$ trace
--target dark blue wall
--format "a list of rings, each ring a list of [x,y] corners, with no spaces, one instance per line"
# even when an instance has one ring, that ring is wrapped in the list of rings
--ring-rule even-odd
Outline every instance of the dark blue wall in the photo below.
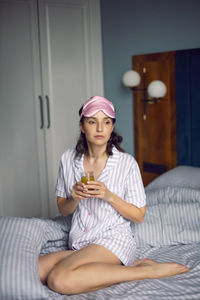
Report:
[[[117,128],[119,132],[124,138],[123,146],[127,152],[134,154],[133,112],[132,93],[127,90],[121,83],[121,77],[125,71],[132,68],[132,64],[131,59],[133,55],[184,49],[191,48],[200,48],[200,0],[101,0],[102,28],[103,54],[104,80],[104,95],[115,104],[117,111]]]

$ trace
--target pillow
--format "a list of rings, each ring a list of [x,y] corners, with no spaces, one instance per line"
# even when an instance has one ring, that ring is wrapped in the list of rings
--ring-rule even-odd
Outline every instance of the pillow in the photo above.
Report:
[[[27,300],[32,299],[36,300],[49,299],[49,289],[41,284],[38,274],[38,257],[41,255],[61,250],[67,250],[67,245],[68,233],[70,226],[70,217],[58,217],[52,220],[48,219],[26,218],[22,218],[0,217],[0,262],[1,266],[0,271],[0,299],[9,300],[25,299]]]
[[[147,209],[145,221],[140,224],[136,224],[132,225],[133,230],[133,234],[135,237],[137,247],[148,246],[158,246],[171,245],[195,243],[200,242],[199,222],[200,218],[200,192],[199,190],[177,187],[168,187],[168,188],[153,190],[147,192]]]
[[[43,244],[41,249],[40,251],[40,255],[44,255],[49,253],[63,250],[67,250],[68,236],[71,227],[71,223],[72,215],[70,215],[66,217],[62,216],[58,216],[52,219],[47,219],[44,221],[48,224],[47,225],[45,232],[45,240],[43,240]]]
[[[173,169],[166,172],[161,175],[154,180],[149,184],[146,186],[145,190],[147,191],[158,188],[163,188],[167,186],[173,186],[188,187],[196,189],[200,189],[200,169],[199,167],[185,166],[178,166]]]
[[[1,263],[0,274],[0,299],[8,300],[25,299],[36,299],[40,300],[44,299],[48,299],[48,297],[43,286],[40,282],[38,274],[38,258],[40,251],[40,247],[42,243],[44,232],[46,225],[45,223],[38,219],[13,218],[5,217],[0,217],[0,259]]]

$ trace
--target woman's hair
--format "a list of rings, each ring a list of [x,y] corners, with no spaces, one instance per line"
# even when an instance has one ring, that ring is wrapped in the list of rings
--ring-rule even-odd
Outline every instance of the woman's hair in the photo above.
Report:
[[[112,147],[114,146],[121,152],[125,152],[124,149],[121,148],[120,145],[123,139],[114,129],[113,132],[111,134],[109,141],[108,140],[106,151],[108,155],[112,155]],[[88,154],[88,147],[86,138],[84,133],[81,132],[75,148],[76,152],[76,156],[79,156],[83,154]],[[83,126],[84,122],[84,116],[82,116],[80,120],[80,122]],[[82,112],[83,106],[82,106],[79,111],[79,116],[80,116]],[[114,124],[116,120],[115,119],[111,119],[113,123]]]

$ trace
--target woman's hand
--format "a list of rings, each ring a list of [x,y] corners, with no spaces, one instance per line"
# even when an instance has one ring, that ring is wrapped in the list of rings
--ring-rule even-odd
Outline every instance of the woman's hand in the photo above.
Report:
[[[78,182],[73,186],[72,191],[72,197],[75,201],[79,202],[82,199],[88,199],[86,198],[91,197],[85,184],[81,182]]]
[[[65,216],[66,216],[73,213],[78,205],[80,200],[89,198],[91,195],[89,193],[88,189],[87,189],[85,184],[81,182],[77,182],[73,187],[72,190],[72,194],[70,198],[63,198],[58,196],[57,198],[57,202],[58,208],[61,214]]]
[[[108,190],[103,182],[95,181],[88,181],[86,186],[85,184],[84,194],[85,192],[88,196],[86,197],[90,197],[99,198],[109,202],[110,197],[112,196],[112,192]]]
[[[124,217],[136,223],[140,223],[145,220],[144,219],[146,210],[146,206],[139,208],[130,203],[129,203],[125,201],[117,195],[108,190],[103,182],[93,181],[89,181],[85,187],[85,189],[88,189],[87,195],[89,195],[86,197],[93,197],[102,199],[106,201],[117,211]]]

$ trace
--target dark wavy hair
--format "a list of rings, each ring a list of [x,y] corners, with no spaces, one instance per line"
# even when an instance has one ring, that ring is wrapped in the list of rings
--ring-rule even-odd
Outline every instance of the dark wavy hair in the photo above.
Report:
[[[114,129],[113,132],[112,132],[109,140],[108,141],[106,151],[108,155],[113,155],[112,150],[113,146],[114,146],[121,152],[125,152],[124,150],[120,145],[123,139]],[[76,156],[80,156],[83,154],[88,154],[88,147],[86,138],[84,133],[81,132],[75,148],[76,152]],[[80,120],[80,122],[83,126],[85,117],[83,116]],[[81,116],[83,106],[82,106],[79,111],[79,116]],[[115,124],[116,119],[112,119],[113,124]]]

